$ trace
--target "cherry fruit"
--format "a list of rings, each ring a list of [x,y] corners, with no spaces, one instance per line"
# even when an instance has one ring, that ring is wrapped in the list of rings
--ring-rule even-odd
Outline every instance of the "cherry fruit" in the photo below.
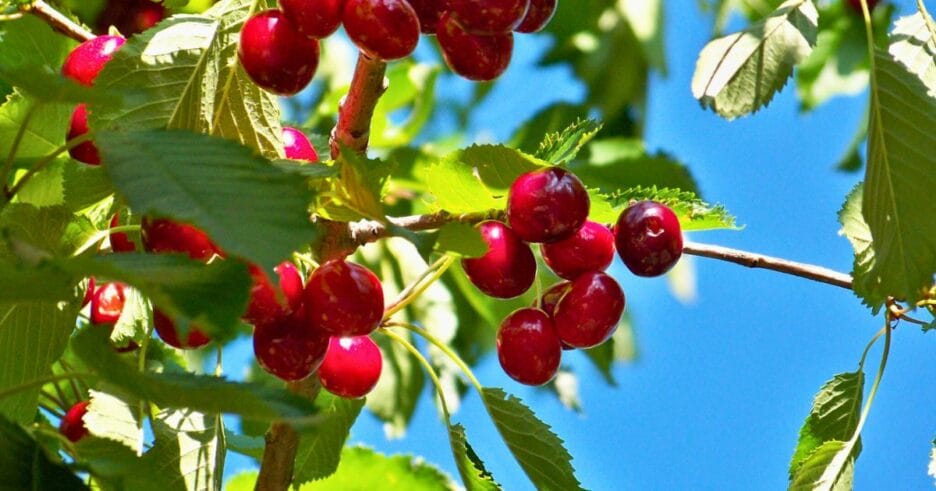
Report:
[[[242,65],[252,80],[260,87],[278,95],[292,95],[303,89],[313,78],[319,62],[319,45],[317,40],[306,37],[295,30],[280,10],[266,10],[255,15],[245,22],[241,32],[238,53]]]
[[[63,75],[83,85],[91,86],[100,72],[111,59],[113,55],[126,41],[122,36],[102,35],[91,39],[80,44],[71,51],[65,60],[62,69]]]
[[[564,344],[577,348],[589,348],[601,344],[612,335],[618,324],[625,307],[625,295],[615,280],[602,272],[591,272],[581,275],[572,282],[568,292],[563,295],[555,307],[553,316],[558,336]]]
[[[286,261],[273,268],[278,275],[278,288],[282,293],[286,301],[286,307],[280,304],[277,291],[264,271],[256,265],[250,265],[250,271],[253,281],[253,286],[250,293],[250,301],[243,319],[255,325],[272,323],[298,310],[302,303],[302,292],[303,288],[301,276],[295,266],[290,262]]]
[[[861,4],[861,0],[846,0],[846,2],[851,9],[859,14],[863,14],[863,12]],[[879,0],[867,0],[867,4],[870,13],[874,9],[879,2]]]
[[[321,365],[329,345],[329,336],[307,328],[303,312],[298,312],[292,315],[285,316],[268,323],[257,324],[253,334],[253,344],[255,356],[260,366],[270,373],[285,381],[293,381],[305,379]]]
[[[442,16],[447,9],[447,0],[408,0],[408,2],[413,8],[417,15],[422,33],[429,35],[435,35],[439,22]]]
[[[288,127],[282,127],[282,134],[286,159],[316,162],[319,160],[318,154],[307,137],[299,129]]]
[[[450,12],[446,12],[438,22],[436,34],[446,64],[454,72],[467,79],[475,81],[489,81],[498,77],[507,69],[512,55],[513,43],[513,36],[510,32],[487,35],[477,35],[469,33]]]
[[[508,222],[520,238],[528,242],[555,242],[572,236],[586,221],[589,211],[590,201],[585,187],[573,173],[558,167],[552,167],[524,173],[512,183],[508,196],[507,211]]]
[[[330,35],[336,31],[341,24],[342,12],[345,0],[279,0],[279,5],[285,16],[299,33],[310,38],[321,39]]]
[[[145,250],[155,253],[184,253],[197,260],[208,260],[216,254],[223,255],[219,247],[203,232],[195,226],[176,222],[166,219],[155,219],[144,217],[141,226],[142,241]]]
[[[325,358],[318,370],[318,375],[323,387],[331,393],[344,398],[360,398],[366,395],[377,385],[382,369],[382,355],[375,342],[367,336],[357,336],[353,337],[332,337],[329,342]]]
[[[527,13],[531,0],[448,0],[448,7],[457,20],[468,32],[476,34],[499,34],[509,32],[519,25]]]
[[[69,409],[62,418],[59,425],[59,432],[72,442],[77,442],[89,435],[89,431],[85,425],[84,421],[84,417],[87,412],[90,401],[82,401],[75,404]]]
[[[343,10],[342,21],[347,35],[361,51],[371,58],[391,61],[406,57],[414,51],[418,42],[420,27],[418,16],[412,6],[405,0],[347,0]]]
[[[506,373],[515,380],[523,384],[537,386],[545,384],[554,378],[558,371],[561,359],[561,345],[552,321],[548,315],[540,309],[524,308],[515,311],[502,322],[497,334],[497,350],[499,362]]]
[[[480,290],[490,296],[498,298],[512,298],[520,295],[529,289],[535,279],[536,269],[536,262],[530,247],[518,238],[516,234],[504,223],[496,221],[485,221],[478,225],[482,237],[489,247],[487,251],[482,257],[462,259],[462,266],[471,282]]]
[[[303,303],[306,307],[308,319],[313,328],[333,336],[362,336],[368,334],[378,327],[382,319],[384,310],[384,300],[382,286],[377,276],[365,267],[340,260],[331,260],[319,266],[311,275],[303,292]]]
[[[89,132],[88,117],[88,113],[86,104],[78,104],[73,111],[66,136],[66,140],[71,140],[79,137]],[[86,141],[69,149],[69,155],[77,161],[91,165],[99,165],[101,162],[99,151],[92,141]]]
[[[108,282],[95,289],[91,299],[90,318],[93,324],[112,325],[116,324],[122,314],[126,298],[126,285],[116,282]]]
[[[543,258],[547,265],[559,276],[565,279],[572,280],[584,273],[591,271],[603,271],[611,264],[614,254],[614,235],[603,225],[591,221],[587,221],[572,237],[553,243],[543,244],[542,249]]]
[[[190,325],[185,339],[180,339],[178,331],[173,321],[159,310],[154,308],[154,314],[153,318],[155,330],[161,339],[166,343],[178,349],[195,349],[206,345],[212,340],[194,325]]]
[[[677,216],[668,206],[652,201],[644,201],[633,204],[622,212],[615,227],[615,240],[618,253],[629,270],[637,276],[652,277],[664,274],[674,266],[682,254],[683,242],[680,225]]]
[[[544,311],[548,316],[553,317],[556,306],[564,295],[571,289],[572,283],[568,281],[562,281],[552,286],[544,292],[537,302],[534,303],[534,308],[538,302],[538,304],[540,309]]]
[[[134,252],[136,248],[135,244],[130,239],[126,232],[111,232],[109,239],[112,251],[116,253],[129,252]],[[120,217],[119,213],[116,213],[112,218],[110,222],[110,227],[114,228],[120,225],[119,221]]]
[[[549,23],[556,11],[558,0],[530,0],[530,6],[525,16],[521,22],[515,29],[516,32],[527,33],[532,33],[540,31]]]

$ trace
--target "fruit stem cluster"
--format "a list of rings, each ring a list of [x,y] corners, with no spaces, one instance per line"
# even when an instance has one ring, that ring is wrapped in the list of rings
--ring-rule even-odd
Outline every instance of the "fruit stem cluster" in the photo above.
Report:
[[[21,10],[32,14],[44,21],[57,31],[82,43],[95,37],[93,33],[73,21],[42,0],[35,0],[34,2],[22,6]]]

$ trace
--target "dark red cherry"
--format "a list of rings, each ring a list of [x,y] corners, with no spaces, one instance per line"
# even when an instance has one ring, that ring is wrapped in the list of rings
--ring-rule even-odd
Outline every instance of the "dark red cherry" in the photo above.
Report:
[[[66,136],[66,140],[71,140],[79,137],[89,132],[87,104],[78,104],[72,114],[68,130]],[[92,141],[86,141],[78,145],[69,149],[69,155],[77,161],[91,165],[99,165],[101,161],[100,155],[98,150]]]
[[[65,60],[62,69],[62,74],[80,84],[91,86],[100,72],[116,51],[126,42],[122,36],[102,35],[81,43],[71,51]]]
[[[85,293],[82,302],[81,306],[83,307],[91,302],[95,289],[95,281],[94,277],[89,277],[89,279]]]
[[[89,431],[85,425],[84,421],[84,417],[87,412],[90,401],[82,401],[73,405],[65,414],[60,421],[59,428],[60,433],[72,442],[77,442],[89,435]]]
[[[468,33],[457,21],[451,12],[446,12],[438,23],[436,34],[443,56],[448,67],[457,74],[467,79],[475,81],[489,81],[498,77],[507,69],[512,55],[513,41],[512,33],[507,33],[488,35],[476,35]]]
[[[478,227],[489,249],[482,257],[462,259],[462,265],[467,276],[476,287],[487,295],[498,298],[512,298],[520,295],[527,291],[534,282],[536,271],[536,262],[530,247],[518,238],[516,234],[504,223],[496,221],[481,222]]]
[[[618,324],[625,307],[625,295],[615,280],[602,272],[591,272],[582,275],[573,281],[570,289],[559,301],[554,310],[553,317],[558,335],[562,342],[575,348],[589,348],[601,344],[612,335]]]
[[[539,299],[535,301],[533,307],[540,306],[538,307],[551,317],[553,317],[555,308],[559,301],[571,288],[571,282],[567,281],[563,281],[558,283],[557,283],[545,291]]]
[[[347,0],[343,12],[342,21],[347,35],[361,51],[371,58],[392,61],[408,56],[414,51],[418,41],[420,26],[418,17],[412,6],[405,0]]]
[[[255,265],[250,265],[250,271],[253,281],[253,286],[250,293],[250,302],[244,316],[245,320],[255,325],[272,323],[278,319],[285,317],[299,308],[302,302],[302,292],[303,288],[301,276],[295,266],[291,262],[285,261],[273,269],[278,275],[278,288],[282,293],[287,305],[281,305],[278,299],[278,293],[265,273],[261,268]]]
[[[497,334],[497,348],[498,358],[503,369],[511,378],[523,384],[535,386],[543,385],[553,379],[557,373],[561,359],[561,345],[552,321],[548,315],[541,310],[533,308],[525,308],[514,311],[502,323]]]
[[[285,154],[287,159],[315,162],[319,160],[318,154],[307,137],[299,129],[288,127],[283,127],[282,132]]]
[[[143,5],[139,6],[133,14],[130,23],[132,33],[142,32],[154,26],[162,20],[166,15],[166,10],[163,5],[148,1]]]
[[[861,5],[861,0],[846,0],[846,2],[851,9],[855,12],[862,14],[863,12]],[[879,0],[867,0],[869,12],[873,10],[879,2]]]
[[[303,292],[303,302],[307,309],[308,318],[312,327],[333,336],[360,336],[368,334],[378,327],[383,317],[384,301],[382,286],[377,276],[365,267],[340,260],[331,260],[319,266],[311,275]]]
[[[448,0],[449,9],[467,31],[476,34],[498,34],[512,31],[524,19],[530,4],[530,0]]]
[[[615,241],[619,256],[631,272],[638,276],[651,277],[662,275],[674,266],[682,254],[683,239],[678,218],[668,206],[652,201],[643,201],[631,205],[622,212],[615,227]]]
[[[516,32],[527,33],[532,33],[540,31],[549,23],[556,11],[558,0],[530,0],[530,6],[525,16],[521,22],[515,29]]]
[[[570,172],[558,167],[550,167],[526,173],[518,177],[512,184],[508,195],[507,212],[508,222],[520,238],[528,242],[551,243],[570,237],[585,223],[589,212],[590,201],[586,189],[576,176]]]
[[[269,323],[257,324],[253,334],[253,344],[255,356],[260,366],[270,373],[285,381],[294,381],[306,378],[321,365],[329,345],[329,336],[308,328],[304,312],[297,312],[291,315],[279,318]]]
[[[418,16],[421,32],[428,35],[435,35],[440,20],[442,16],[447,9],[447,4],[448,0],[408,0],[408,2],[413,8]]]
[[[245,22],[241,32],[238,50],[239,58],[245,70],[254,82],[262,88],[278,95],[292,95],[303,89],[313,78],[319,62],[319,45],[317,40],[306,37],[296,31],[279,10],[266,10],[255,15]]]
[[[216,254],[223,256],[223,252],[218,247],[206,234],[194,226],[176,222],[166,219],[155,219],[144,217],[141,225],[142,241],[145,250],[155,253],[186,253],[193,259],[208,260]]]
[[[586,272],[593,271],[603,271],[611,264],[614,254],[614,236],[605,226],[592,221],[588,221],[572,236],[557,242],[543,244],[541,251],[544,260],[551,269],[560,277],[571,280]]]
[[[285,16],[299,33],[310,38],[321,39],[330,35],[336,31],[341,24],[342,10],[346,0],[279,0],[279,5]]]
[[[154,308],[154,314],[153,318],[155,331],[164,342],[178,349],[195,349],[206,345],[212,340],[205,334],[196,327],[198,326],[190,325],[185,339],[180,339],[178,331],[173,321],[159,310]]]
[[[376,344],[367,336],[357,336],[355,337],[332,337],[329,342],[325,358],[318,371],[318,375],[323,387],[331,393],[344,398],[358,398],[363,397],[373,389],[379,380],[382,368],[382,355]]]
[[[110,234],[109,239],[112,251],[116,253],[129,252],[134,252],[136,248],[135,244],[130,240],[128,234],[124,232],[114,232]],[[114,228],[120,225],[119,221],[120,217],[119,213],[116,213],[112,218],[110,222],[110,227]]]
[[[102,324],[113,325],[117,322],[121,315],[126,299],[125,285],[117,282],[108,282],[96,288],[91,300],[90,318],[93,324]]]

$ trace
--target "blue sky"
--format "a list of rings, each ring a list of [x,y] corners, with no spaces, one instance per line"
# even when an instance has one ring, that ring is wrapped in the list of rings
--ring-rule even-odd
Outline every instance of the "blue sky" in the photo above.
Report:
[[[849,291],[773,273],[695,257],[699,298],[688,306],[672,298],[664,279],[635,279],[617,261],[612,269],[627,294],[629,312],[634,318],[641,357],[634,363],[614,367],[619,387],[608,387],[579,352],[563,359],[579,373],[584,414],[566,411],[553,396],[518,385],[503,374],[494,356],[484,359],[475,372],[486,386],[499,386],[523,399],[565,440],[580,479],[588,489],[784,489],[797,433],[818,388],[835,373],[854,370],[865,344],[881,326]],[[812,114],[799,114],[792,82],[764,112],[730,123],[700,108],[688,89],[697,54],[710,36],[711,21],[694,10],[695,2],[666,2],[668,78],[652,77],[646,135],[648,149],[664,149],[689,165],[707,200],[723,203],[747,227],[739,232],[693,233],[692,240],[729,246],[850,271],[853,251],[838,233],[836,215],[848,191],[861,179],[861,174],[840,173],[833,168],[852,137],[866,105],[866,95],[833,101]],[[936,334],[923,335],[917,327],[905,324],[896,330],[886,374],[863,434],[864,449],[857,463],[856,489],[933,489],[933,478],[925,475],[932,441],[936,435]],[[544,36],[517,36],[515,61],[472,124],[471,133],[498,141],[506,140],[521,121],[554,101],[580,101],[583,91],[564,69],[532,72],[531,63],[549,42]],[[364,412],[353,429],[352,440],[386,452],[419,454],[457,477],[443,426],[432,405],[427,387],[409,432],[404,439],[388,441],[378,420]],[[532,489],[487,418],[476,394],[470,392],[455,419],[466,425],[470,442],[505,489]],[[229,476],[249,466],[247,460],[232,456],[227,469]],[[868,356],[868,387],[879,359],[880,345]],[[467,82],[450,81],[441,88],[455,93],[470,88]],[[245,344],[231,353],[235,359],[250,355]],[[914,1],[897,1],[900,12],[910,12]]]

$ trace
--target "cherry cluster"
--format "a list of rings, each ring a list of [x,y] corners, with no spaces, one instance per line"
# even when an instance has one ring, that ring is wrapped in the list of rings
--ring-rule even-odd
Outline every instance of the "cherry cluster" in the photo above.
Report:
[[[613,231],[603,225],[587,220],[590,204],[586,189],[574,174],[561,168],[552,167],[523,174],[514,181],[508,193],[507,223],[490,221],[479,224],[479,230],[489,249],[483,256],[462,260],[463,268],[471,282],[487,295],[498,298],[513,298],[526,292],[535,281],[537,265],[533,252],[528,243],[540,243],[543,260],[563,281],[551,286],[532,306],[514,311],[502,323],[497,334],[497,351],[501,366],[508,375],[519,382],[530,385],[542,385],[553,379],[559,369],[562,349],[591,348],[601,344],[611,337],[625,309],[625,296],[617,282],[603,271],[611,264],[616,248],[625,265],[635,274],[641,276],[658,276],[669,270],[682,254],[682,236],[677,216],[665,205],[650,201],[635,202],[622,212]]]

